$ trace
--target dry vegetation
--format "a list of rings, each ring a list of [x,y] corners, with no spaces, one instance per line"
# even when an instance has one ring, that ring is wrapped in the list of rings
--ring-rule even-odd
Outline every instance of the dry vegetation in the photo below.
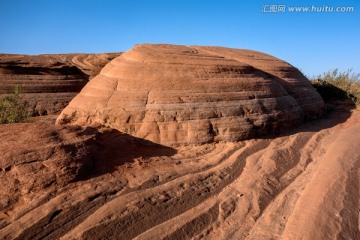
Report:
[[[15,87],[12,93],[0,99],[0,124],[5,124],[22,122],[26,122],[26,121],[32,114],[32,112],[29,106],[28,102],[25,101],[21,99],[20,95],[21,89],[20,87]]]
[[[299,239],[360,239],[359,225],[360,109],[352,109],[359,100],[359,75],[350,72],[331,71],[313,78],[313,84],[330,107],[336,106],[321,118],[294,127],[307,116],[319,116],[324,113],[325,105],[308,80],[294,67],[280,60],[258,52],[212,47],[188,47],[165,45],[137,45],[137,47],[115,60],[91,81],[63,112],[71,117],[63,117],[62,121],[70,119],[81,126],[40,123],[37,118],[33,123],[0,124],[0,193],[0,239],[214,239],[218,240]],[[37,74],[21,75],[28,67],[25,63],[19,72],[10,71],[13,60],[0,73],[5,72],[3,76],[10,83],[0,97],[1,123],[27,121],[29,104],[53,113],[53,102],[61,96],[67,96],[60,102],[65,102],[80,91],[82,84],[72,85],[74,95],[67,95],[69,88],[68,80],[77,80],[76,75],[69,79],[64,71],[59,79],[50,74],[36,78]],[[129,129],[142,129],[129,135],[116,128],[125,123],[130,125]],[[239,131],[251,137],[255,129],[260,137],[240,141]],[[148,136],[159,136],[159,144],[146,140]],[[277,125],[282,129],[281,134],[271,134]],[[17,88],[10,94],[11,89],[18,84],[26,89]],[[160,122],[156,126],[148,124],[156,121]],[[216,125],[208,122],[217,118]],[[34,103],[29,100],[37,98]]]
[[[325,102],[332,103],[339,100],[344,100],[349,99],[353,101],[357,106],[360,102],[360,73],[354,73],[351,69],[344,72],[341,72],[336,69],[335,70],[329,71],[317,76],[310,78],[313,85],[321,95]]]

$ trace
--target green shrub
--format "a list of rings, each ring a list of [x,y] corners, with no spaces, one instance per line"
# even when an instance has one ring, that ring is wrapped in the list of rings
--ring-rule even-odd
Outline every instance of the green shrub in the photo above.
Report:
[[[317,76],[310,78],[313,85],[317,90],[326,102],[333,102],[333,101],[349,99],[353,101],[356,104],[360,104],[360,74],[356,73],[353,73],[351,69],[344,72],[339,72],[337,68],[336,70],[329,71]]]
[[[15,87],[12,93],[0,99],[0,124],[16,123],[20,122],[24,122],[32,115],[31,112],[28,102],[25,101],[20,98],[21,87]]]

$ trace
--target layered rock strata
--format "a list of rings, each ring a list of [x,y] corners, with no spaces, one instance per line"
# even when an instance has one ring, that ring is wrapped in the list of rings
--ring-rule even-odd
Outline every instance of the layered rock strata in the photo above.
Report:
[[[57,120],[58,123],[90,124],[99,123],[132,135],[165,145],[202,143],[216,141],[234,141],[246,139],[300,124],[306,119],[316,117],[324,112],[324,104],[321,98],[301,72],[289,64],[277,58],[255,51],[215,47],[209,47],[143,44],[137,46],[113,60],[103,68],[99,75],[87,84],[63,111]]]
[[[22,91],[22,97],[29,102],[36,114],[41,115],[55,113],[59,113],[68,103],[82,88],[89,80],[100,72],[101,68],[120,53],[108,53],[104,54],[52,54],[32,56],[24,55],[0,54],[0,94],[7,94],[12,92],[15,87],[21,87]]]

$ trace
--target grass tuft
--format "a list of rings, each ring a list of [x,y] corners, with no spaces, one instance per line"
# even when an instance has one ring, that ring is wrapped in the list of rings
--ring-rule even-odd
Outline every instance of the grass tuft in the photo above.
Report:
[[[8,124],[13,123],[26,122],[28,119],[32,114],[32,112],[30,108],[29,103],[21,99],[20,95],[21,91],[21,87],[15,87],[12,93],[0,99],[0,124]]]
[[[319,93],[324,100],[326,102],[330,103],[335,102],[341,100],[345,100],[349,99],[357,105],[360,104],[360,73],[353,73],[351,69],[344,72],[339,72],[337,68],[336,70],[329,71],[317,76],[310,78],[313,85]]]

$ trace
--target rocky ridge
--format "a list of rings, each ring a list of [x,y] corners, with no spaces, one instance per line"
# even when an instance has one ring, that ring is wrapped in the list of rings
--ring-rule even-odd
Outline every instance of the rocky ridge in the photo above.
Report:
[[[21,87],[22,91],[22,98],[29,102],[36,115],[43,115],[55,113],[59,113],[68,103],[82,88],[90,79],[97,75],[105,64],[106,64],[121,53],[106,53],[104,54],[47,54],[31,56],[29,55],[7,54],[0,54],[0,94],[7,94],[13,91],[14,87]]]

